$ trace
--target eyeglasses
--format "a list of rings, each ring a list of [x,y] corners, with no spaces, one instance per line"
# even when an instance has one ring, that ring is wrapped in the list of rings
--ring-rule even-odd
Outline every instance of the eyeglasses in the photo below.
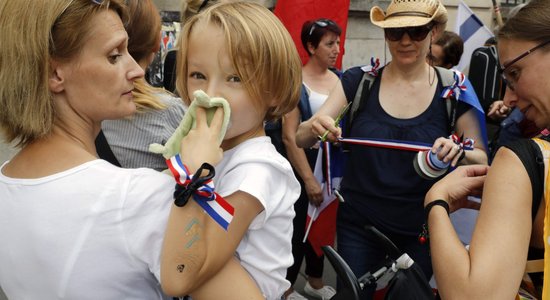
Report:
[[[414,41],[421,41],[425,39],[430,31],[433,29],[433,25],[429,24],[429,25],[411,27],[391,28],[385,28],[384,30],[385,36],[388,40],[393,41],[400,41],[406,32],[410,38]]]
[[[511,66],[527,56],[538,49],[550,44],[550,40],[543,42],[521,54],[501,67],[499,71],[500,71],[502,79],[506,83],[507,87],[513,91],[515,90],[515,86],[518,81],[520,76],[520,72],[516,70],[510,68]]]
[[[323,28],[329,25],[331,25],[335,24],[334,22],[328,19],[320,19],[322,20],[315,21],[310,30],[308,35],[311,36],[314,31],[316,27],[317,26],[321,28]]]

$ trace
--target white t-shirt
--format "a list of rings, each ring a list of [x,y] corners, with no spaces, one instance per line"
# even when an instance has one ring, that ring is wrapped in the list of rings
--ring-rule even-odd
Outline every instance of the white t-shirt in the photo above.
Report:
[[[120,169],[102,160],[94,160],[62,172],[38,179],[22,179],[8,178],[0,173],[0,285],[9,299],[170,299],[162,294],[160,286],[160,259],[162,243],[172,199],[174,180],[170,176],[148,169]]]
[[[271,300],[279,299],[291,284],[285,279],[287,268],[291,266],[293,262],[291,241],[293,230],[293,219],[295,215],[293,205],[300,193],[300,186],[288,161],[279,154],[271,143],[269,137],[258,137],[246,141],[232,149],[224,152],[224,158],[216,167],[216,175],[214,179],[216,190],[221,196],[228,196],[237,191],[243,191],[255,197],[263,205],[264,209],[253,221],[237,249],[237,253],[242,265],[253,277],[266,299]]]

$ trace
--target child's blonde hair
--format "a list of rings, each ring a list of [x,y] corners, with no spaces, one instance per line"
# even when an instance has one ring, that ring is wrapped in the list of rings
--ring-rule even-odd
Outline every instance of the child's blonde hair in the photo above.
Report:
[[[179,93],[186,103],[190,103],[186,82],[188,69],[187,62],[188,42],[191,31],[199,25],[214,24],[220,27],[224,33],[229,53],[233,66],[248,92],[256,102],[257,107],[262,107],[272,100],[275,105],[269,108],[265,117],[265,121],[276,120],[296,107],[299,100],[301,84],[301,63],[296,48],[288,32],[280,21],[266,8],[258,4],[249,2],[230,2],[216,4],[188,20],[181,33],[179,44],[181,48],[178,59],[176,86]]]

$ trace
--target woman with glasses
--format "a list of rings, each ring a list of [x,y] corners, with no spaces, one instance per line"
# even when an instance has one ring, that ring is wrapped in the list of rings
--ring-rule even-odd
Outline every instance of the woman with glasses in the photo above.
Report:
[[[170,299],[162,293],[160,283],[161,253],[164,234],[172,205],[175,181],[171,176],[149,169],[123,169],[97,158],[94,142],[103,120],[130,117],[136,110],[133,94],[136,81],[144,77],[144,72],[127,51],[128,35],[124,26],[128,19],[123,0],[2,0],[0,4],[0,79],[0,127],[7,142],[15,142],[21,149],[13,158],[0,166],[0,285],[9,299]],[[242,292],[251,299],[260,299],[258,288],[236,260],[230,260],[223,269],[204,284],[204,290],[210,289],[209,284],[223,288],[225,299],[244,299]],[[184,246],[179,243],[173,251],[179,251]],[[227,284],[228,278],[240,284]]]
[[[549,195],[548,156],[550,145],[547,138],[543,140],[520,140],[501,147],[498,151],[489,170],[484,167],[464,167],[453,172],[432,187],[425,199],[425,204],[434,207],[430,210],[428,223],[433,264],[438,287],[443,299],[512,299],[516,296],[526,268],[527,253],[529,246],[545,249],[543,293],[537,299],[549,299],[549,285],[550,260],[548,254],[550,228]],[[503,78],[508,82],[504,100],[506,105],[520,110],[528,120],[533,121],[539,128],[550,128],[550,93],[548,84],[550,63],[550,7],[547,0],[532,0],[513,17],[507,21],[498,33],[498,49]],[[450,206],[450,211],[470,205],[465,196],[479,192],[483,188],[482,203],[469,251],[458,242],[444,206]]]
[[[294,264],[288,269],[286,278],[293,285],[297,278],[304,256],[306,261],[305,271],[307,278],[304,293],[320,299],[329,299],[335,294],[335,290],[329,286],[325,286],[322,279],[324,264],[324,255],[318,256],[307,239],[304,244],[304,240],[308,202],[318,207],[323,201],[322,188],[313,173],[319,145],[311,149],[301,149],[296,146],[295,134],[300,122],[305,121],[323,104],[331,90],[339,83],[339,76],[333,71],[340,52],[340,41],[341,29],[334,21],[327,19],[308,20],[303,24],[301,32],[301,39],[303,47],[307,51],[309,59],[302,69],[303,88],[301,103],[304,104],[296,108],[284,117],[282,133],[286,154],[301,184],[301,194],[294,206],[296,217],[294,218],[293,249]],[[291,287],[286,293],[286,300],[296,300],[307,299]]]
[[[419,0],[403,1],[393,0],[385,12],[377,6],[371,10],[371,22],[383,29],[388,48],[393,58],[384,68],[379,68],[373,59],[371,66],[351,68],[344,73],[341,83],[331,94],[325,103],[311,119],[301,124],[297,133],[298,146],[308,147],[314,144],[319,136],[327,135],[329,141],[338,141],[343,132],[335,123],[336,116],[348,102],[352,102],[358,92],[366,95],[355,115],[346,135],[355,139],[432,144],[431,150],[440,159],[454,166],[458,164],[488,163],[476,110],[462,101],[457,103],[455,131],[457,135],[476,140],[474,150],[465,152],[449,137],[451,130],[446,105],[447,99],[442,97],[444,91],[441,76],[426,60],[430,47],[444,28],[447,21],[447,11],[438,0]],[[413,164],[416,153],[403,150],[350,144],[340,191],[345,201],[339,205],[337,228],[337,250],[358,278],[376,267],[384,259],[386,254],[379,241],[366,234],[365,225],[373,225],[392,240],[402,252],[408,253],[421,267],[427,278],[431,278],[432,272],[428,246],[418,242],[424,221],[423,200],[426,192],[435,181],[421,177],[416,173]],[[364,83],[363,90],[358,91],[365,72],[375,78],[366,93],[364,89],[370,84]],[[368,286],[365,299],[371,299],[375,286]]]

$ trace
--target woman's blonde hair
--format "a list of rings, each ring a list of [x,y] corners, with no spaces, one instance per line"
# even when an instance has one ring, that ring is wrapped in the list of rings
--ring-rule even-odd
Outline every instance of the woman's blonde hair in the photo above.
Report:
[[[159,12],[152,0],[126,0],[129,16],[129,20],[126,26],[126,30],[129,36],[128,47],[128,52],[138,63],[143,60],[148,58],[150,54],[159,51],[161,39],[161,20]],[[155,109],[159,110],[167,107],[159,98],[158,93],[169,93],[161,88],[152,87],[144,78],[140,78],[135,81],[133,94],[135,103],[137,108],[137,112],[143,112],[149,109]]]
[[[99,5],[89,0],[25,0],[7,1],[0,1],[0,40],[2,44],[0,50],[0,126],[7,142],[16,141],[17,146],[24,146],[49,134],[52,130],[56,114],[53,97],[48,82],[52,69],[52,60],[67,61],[79,54],[86,40],[90,29],[91,20],[96,14],[105,9],[112,9],[126,22],[126,10],[121,0],[111,0]]]
[[[262,107],[272,100],[276,103],[275,107],[270,107],[265,117],[266,121],[275,120],[295,108],[299,100],[301,84],[301,63],[296,48],[288,32],[280,21],[266,8],[258,4],[250,2],[229,2],[216,4],[188,20],[183,29],[179,41],[182,46],[178,58],[176,86],[179,93],[186,103],[190,103],[186,82],[188,73],[187,58],[189,36],[193,29],[205,24],[213,24],[220,27],[224,34],[233,66],[248,92],[255,101],[256,107]]]

